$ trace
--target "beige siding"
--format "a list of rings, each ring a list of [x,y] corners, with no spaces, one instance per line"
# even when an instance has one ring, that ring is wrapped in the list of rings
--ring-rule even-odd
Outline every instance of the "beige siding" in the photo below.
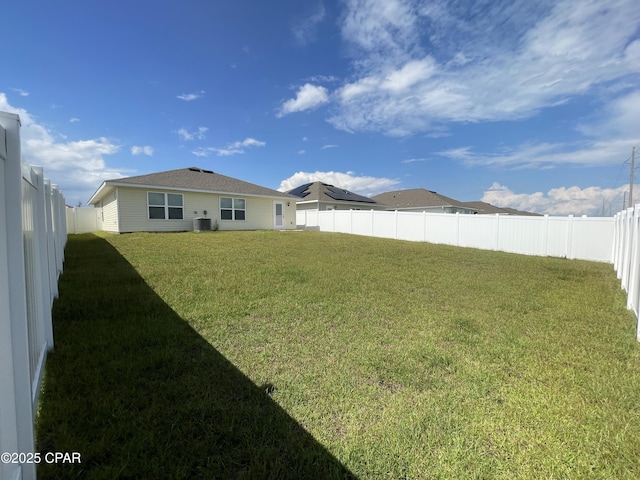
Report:
[[[297,210],[317,210],[318,208],[318,202],[314,202],[312,203],[300,203],[296,205]]]
[[[102,213],[101,217],[102,221],[102,228],[104,231],[117,233],[119,231],[118,213],[117,190],[115,189],[101,201],[102,209]]]
[[[246,218],[244,221],[224,220],[220,220],[220,214],[218,209],[216,216],[220,230],[248,230],[273,229],[275,221],[274,210],[274,204],[277,202],[283,203],[285,216],[284,220],[286,229],[294,229],[296,225],[295,208],[295,201],[289,201],[289,207],[286,200],[277,200],[272,198],[250,197],[224,195],[220,195],[229,198],[244,198],[246,203]]]
[[[211,218],[213,222],[217,222],[219,230],[241,230],[274,229],[274,199],[270,198],[250,197],[245,197],[238,195],[223,195],[232,198],[244,198],[246,207],[246,221],[220,220],[219,195],[195,192],[184,192],[176,190],[152,189],[129,187],[117,187],[118,194],[119,232],[152,231],[158,232],[167,231],[192,231],[194,218],[204,217],[204,211],[207,211],[206,217]],[[149,219],[147,197],[149,191],[183,194],[184,220]],[[285,207],[285,227],[289,229],[295,228],[295,202],[291,201],[291,205],[287,208],[287,200],[282,200]]]
[[[285,229],[297,229],[296,214],[296,205],[294,200],[289,201],[283,201],[285,208]],[[286,204],[289,203],[289,206]]]

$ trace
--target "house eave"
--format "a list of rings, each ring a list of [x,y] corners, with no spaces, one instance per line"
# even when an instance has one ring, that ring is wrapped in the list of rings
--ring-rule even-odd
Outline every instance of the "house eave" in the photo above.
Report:
[[[275,195],[255,194],[239,192],[235,192],[220,190],[215,190],[192,188],[190,188],[160,185],[142,184],[133,184],[125,182],[120,182],[116,181],[105,181],[91,198],[88,204],[99,201],[104,195],[99,194],[108,187],[118,187],[137,188],[151,190],[176,191],[185,192],[204,193],[220,195],[228,195],[248,197],[281,199],[294,202],[297,197],[283,193],[282,195]]]
[[[89,205],[94,205],[100,201],[106,194],[109,190],[108,190],[110,186],[108,181],[104,181],[96,191],[91,197],[87,203]]]
[[[353,206],[364,207],[386,207],[379,203],[375,203],[352,201],[328,200],[301,200],[295,202],[299,205],[306,204],[313,204],[340,205]]]

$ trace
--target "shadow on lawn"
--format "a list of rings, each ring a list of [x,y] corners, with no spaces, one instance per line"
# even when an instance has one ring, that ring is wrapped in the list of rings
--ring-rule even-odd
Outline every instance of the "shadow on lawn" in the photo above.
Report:
[[[207,342],[157,296],[132,267],[107,241],[93,235],[69,236],[66,252],[65,272],[60,281],[60,296],[54,306],[55,349],[48,359],[37,424],[38,451],[80,452],[82,463],[73,465],[39,465],[39,478],[279,478],[355,478],[348,470],[269,397],[265,389],[254,384]]]

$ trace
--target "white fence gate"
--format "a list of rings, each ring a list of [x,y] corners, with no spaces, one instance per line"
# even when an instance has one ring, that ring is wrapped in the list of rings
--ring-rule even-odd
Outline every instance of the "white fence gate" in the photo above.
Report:
[[[62,271],[66,236],[65,202],[61,192],[44,177],[42,168],[24,166],[21,161],[19,128],[20,122],[18,115],[0,112],[0,453],[35,453],[34,422],[41,380],[47,353],[53,346],[51,310],[53,300],[57,295],[57,280]],[[36,477],[36,466],[32,463],[6,463],[2,461],[0,465],[0,479],[31,479]]]
[[[66,207],[66,216],[67,232],[70,234],[92,233],[102,230],[102,208],[84,207]]]

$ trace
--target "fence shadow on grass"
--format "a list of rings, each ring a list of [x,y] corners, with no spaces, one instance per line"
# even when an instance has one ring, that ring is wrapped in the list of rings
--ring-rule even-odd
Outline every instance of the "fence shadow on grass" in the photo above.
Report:
[[[260,478],[355,478],[348,470],[268,396],[268,388],[257,386],[205,340],[156,295],[135,270],[106,240],[91,234],[68,237],[65,272],[60,281],[60,295],[54,305],[55,350],[48,359],[37,421],[37,439],[39,452],[80,452],[81,464],[41,464],[38,469],[39,478]]]

